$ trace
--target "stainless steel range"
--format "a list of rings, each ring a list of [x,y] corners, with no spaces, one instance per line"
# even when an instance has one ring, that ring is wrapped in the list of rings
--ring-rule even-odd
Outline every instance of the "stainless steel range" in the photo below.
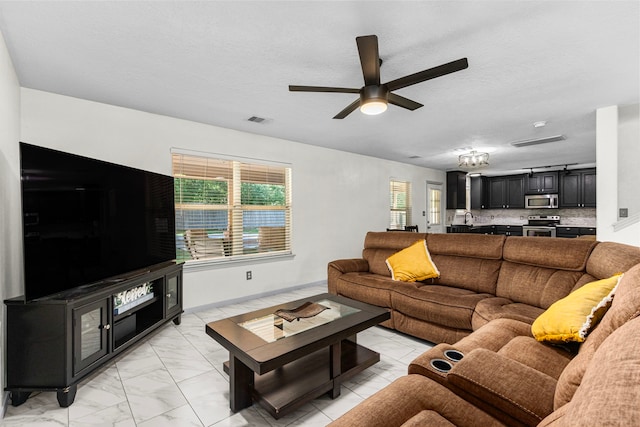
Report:
[[[556,237],[556,225],[560,223],[560,216],[552,215],[532,215],[528,217],[528,224],[523,226],[523,236],[555,237]]]

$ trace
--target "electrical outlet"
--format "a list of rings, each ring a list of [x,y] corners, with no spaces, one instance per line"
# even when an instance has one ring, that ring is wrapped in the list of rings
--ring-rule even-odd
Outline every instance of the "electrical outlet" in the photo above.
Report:
[[[252,278],[252,273],[251,271],[247,271],[246,274],[246,280],[251,280]]]
[[[624,218],[628,217],[628,208],[620,208],[619,211],[619,217]]]

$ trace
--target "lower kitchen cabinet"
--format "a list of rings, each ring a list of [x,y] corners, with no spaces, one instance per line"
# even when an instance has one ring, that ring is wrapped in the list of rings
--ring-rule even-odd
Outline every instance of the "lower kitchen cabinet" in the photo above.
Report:
[[[523,234],[523,230],[522,226],[508,225],[496,225],[495,228],[495,234],[511,236],[522,236]]]
[[[556,226],[556,237],[575,238],[580,236],[591,235],[596,235],[596,227],[564,226]]]

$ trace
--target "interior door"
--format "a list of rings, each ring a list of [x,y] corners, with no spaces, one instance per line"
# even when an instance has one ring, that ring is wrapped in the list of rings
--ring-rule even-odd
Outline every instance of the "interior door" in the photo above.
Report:
[[[445,233],[444,220],[444,214],[442,202],[443,188],[442,183],[427,182],[426,213],[426,233]]]

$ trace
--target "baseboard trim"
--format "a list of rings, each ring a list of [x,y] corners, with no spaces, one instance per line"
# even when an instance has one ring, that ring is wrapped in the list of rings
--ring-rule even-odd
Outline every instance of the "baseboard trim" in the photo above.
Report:
[[[0,415],[0,419],[3,419],[7,411],[10,399],[10,392],[6,391],[5,390],[2,401],[2,405],[0,409],[1,411]]]
[[[297,285],[292,287],[279,289],[261,293],[222,301],[184,309],[184,314],[187,314],[195,312],[242,302],[254,299],[272,296],[281,293],[322,285],[327,285],[326,279],[321,281],[313,282],[302,285]]]

